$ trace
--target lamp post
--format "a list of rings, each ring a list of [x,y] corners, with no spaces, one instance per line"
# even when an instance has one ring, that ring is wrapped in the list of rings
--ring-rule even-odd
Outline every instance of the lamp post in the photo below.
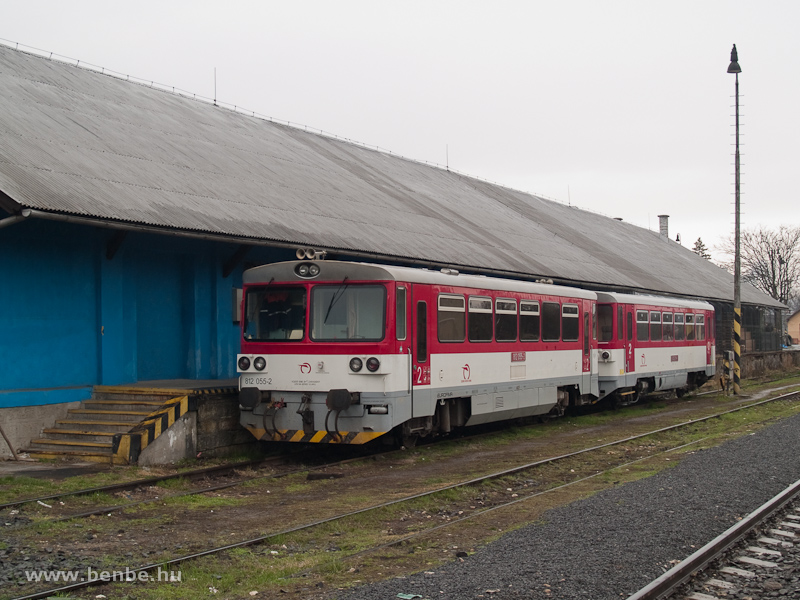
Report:
[[[740,245],[740,163],[739,140],[739,90],[738,75],[741,71],[738,61],[738,56],[735,43],[731,52],[730,62],[727,72],[735,74],[735,205],[735,256],[734,279],[734,313],[733,336],[734,362],[733,374],[734,380],[733,390],[736,395],[740,394],[741,334],[741,268]]]

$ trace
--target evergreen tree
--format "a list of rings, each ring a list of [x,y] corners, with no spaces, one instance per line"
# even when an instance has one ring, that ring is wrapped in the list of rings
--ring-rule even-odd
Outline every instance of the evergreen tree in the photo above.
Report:
[[[700,256],[705,259],[710,260],[711,256],[707,248],[699,236],[694,245],[692,251]]]

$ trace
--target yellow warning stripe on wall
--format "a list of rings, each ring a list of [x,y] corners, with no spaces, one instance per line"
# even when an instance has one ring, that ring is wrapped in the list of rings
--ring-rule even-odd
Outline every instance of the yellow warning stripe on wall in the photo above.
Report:
[[[143,450],[181,417],[188,412],[195,409],[194,402],[190,407],[190,398],[187,394],[166,400],[163,405],[151,413],[126,433],[114,435],[112,446],[112,450],[114,454],[114,461],[118,464],[135,464],[141,451]]]

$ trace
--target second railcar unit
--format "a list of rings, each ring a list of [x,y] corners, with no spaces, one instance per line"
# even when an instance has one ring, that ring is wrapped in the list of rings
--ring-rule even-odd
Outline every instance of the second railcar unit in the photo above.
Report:
[[[708,303],[696,300],[598,292],[599,359],[599,385],[601,398],[613,394],[617,403],[628,404],[637,401],[642,394],[673,388],[680,394],[703,384],[715,374],[714,307]]]
[[[244,273],[242,332],[242,352],[237,358],[240,381],[241,423],[260,440],[360,444],[392,432],[409,444],[418,437],[447,432],[456,427],[561,411],[567,406],[593,403],[599,396],[595,292],[553,285],[460,274],[448,269],[440,271],[337,261],[293,261],[252,268]]]

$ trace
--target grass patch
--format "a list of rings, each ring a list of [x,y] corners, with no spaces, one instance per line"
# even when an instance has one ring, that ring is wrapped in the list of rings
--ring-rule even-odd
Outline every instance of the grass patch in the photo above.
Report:
[[[196,510],[205,509],[214,509],[239,505],[243,503],[242,499],[219,496],[210,496],[206,494],[189,495],[169,497],[164,499],[163,504],[175,507],[184,507]]]

